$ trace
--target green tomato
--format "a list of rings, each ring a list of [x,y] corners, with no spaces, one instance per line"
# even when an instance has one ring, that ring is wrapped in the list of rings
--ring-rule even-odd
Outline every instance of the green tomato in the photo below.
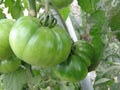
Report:
[[[87,67],[84,62],[80,60],[79,56],[73,55],[71,55],[71,57],[70,55],[66,61],[62,63],[57,65],[54,70],[55,74],[60,78],[63,80],[65,80],[69,82],[76,82],[82,80],[86,77],[88,72]]]
[[[91,62],[93,58],[95,51],[94,52],[94,47],[89,43],[85,41],[80,40],[76,42],[75,43],[72,49],[74,54],[78,55],[84,63],[88,66],[90,66],[92,62]]]
[[[51,0],[54,5],[59,9],[63,8],[69,5],[74,1],[72,0]]]
[[[57,25],[51,29],[47,27],[40,27],[38,20],[36,18],[28,16],[23,16],[25,17],[21,17],[14,25],[11,30],[9,38],[11,47],[13,51],[16,55],[18,57],[22,60],[29,64],[38,66],[45,67],[53,66],[59,63],[60,63],[65,60],[68,56],[71,50],[71,43],[72,45],[71,39],[67,33],[64,29]]]
[[[8,73],[12,72],[16,70],[20,67],[21,63],[21,60],[14,56],[15,57],[12,56],[7,59],[0,61],[0,72],[3,73]]]
[[[0,60],[3,60],[9,57],[12,53],[12,51],[9,44],[9,35],[12,25],[13,27],[14,21],[13,20],[5,19],[1,19],[0,22]]]

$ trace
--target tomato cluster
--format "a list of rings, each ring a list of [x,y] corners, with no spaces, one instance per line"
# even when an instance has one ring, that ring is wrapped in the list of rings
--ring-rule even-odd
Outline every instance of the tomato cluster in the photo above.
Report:
[[[2,73],[6,73],[14,71],[20,66],[21,62],[21,60],[29,64],[42,67],[51,67],[55,66],[54,70],[56,74],[57,75],[61,78],[68,81],[77,81],[81,80],[85,78],[88,72],[88,67],[91,65],[94,53],[94,49],[92,45],[89,43],[88,42],[79,40],[73,44],[72,43],[71,39],[67,32],[61,27],[59,25],[55,25],[53,28],[45,27],[41,26],[38,19],[30,16],[24,16],[20,18],[15,22],[11,20],[5,19],[4,19],[0,21],[0,40],[4,43],[0,43],[0,72]]]
[[[75,81],[83,80],[86,76],[88,72],[88,67],[92,64],[92,60],[95,52],[93,47],[92,44],[86,41],[78,40],[77,42],[73,43],[70,37],[66,31],[60,26],[55,24],[57,23],[56,22],[51,24],[52,21],[53,23],[56,19],[55,20],[53,16],[52,17],[48,15],[43,18],[42,16],[41,20],[38,20],[37,18],[29,16],[24,16],[20,17],[15,23],[13,20],[5,19],[0,20],[0,39],[1,43],[0,44],[0,73],[8,73],[17,70],[20,66],[21,65],[21,61],[23,61],[31,65],[43,67],[54,67],[54,71],[57,76],[64,80],[72,82],[77,82]],[[67,0],[62,0],[62,4],[60,3],[61,1],[59,0],[52,0],[53,4],[57,5],[56,6],[56,7],[61,8],[66,6],[70,4],[73,0],[65,1]],[[63,2],[65,2],[64,4],[63,6]]]

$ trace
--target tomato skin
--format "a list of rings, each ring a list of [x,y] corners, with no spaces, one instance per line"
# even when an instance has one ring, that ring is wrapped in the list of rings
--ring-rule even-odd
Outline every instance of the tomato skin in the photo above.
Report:
[[[94,49],[94,48],[91,44],[86,41],[79,40],[76,42],[75,43],[72,49],[73,53],[79,56],[84,63],[88,66],[90,66],[92,62],[91,62],[94,57],[93,57],[95,52]]]
[[[80,59],[79,56],[74,55],[70,55],[72,56],[69,56],[67,60],[64,62],[56,66],[54,70],[55,74],[60,78],[69,82],[76,82],[84,79],[86,76],[88,72],[87,67]]]
[[[40,27],[38,20],[36,18],[28,16],[24,16],[19,19],[12,28],[9,38],[11,47],[13,51],[16,55],[18,57],[22,60],[32,65],[40,66],[42,67],[46,67],[53,66],[63,61],[67,58],[69,54],[71,49],[71,45],[72,43],[70,38],[66,31],[61,28],[61,27],[56,25],[55,27],[51,29],[47,27]]]
[[[73,2],[73,0],[51,0],[54,5],[57,5],[55,6],[59,9],[63,8],[67,6]]]
[[[0,61],[5,59],[12,55],[12,51],[9,44],[9,35],[12,25],[13,27],[14,21],[13,20],[5,19],[1,19],[0,22]]]
[[[21,63],[21,60],[14,56],[15,57],[10,57],[7,59],[0,61],[0,72],[3,73],[8,73],[12,72],[16,70],[20,67]]]

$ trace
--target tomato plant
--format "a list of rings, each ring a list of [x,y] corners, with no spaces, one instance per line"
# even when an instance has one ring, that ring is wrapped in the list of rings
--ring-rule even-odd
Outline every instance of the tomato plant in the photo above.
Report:
[[[12,52],[9,42],[9,35],[12,25],[13,27],[14,21],[13,20],[5,19],[1,19],[0,22],[0,43],[1,41],[0,46],[0,60],[3,60],[10,56],[12,53]]]
[[[12,28],[9,39],[10,39],[10,44],[13,51],[21,60],[23,60],[28,63],[32,65],[42,66],[45,67],[49,66],[53,66],[65,60],[68,56],[70,52],[71,48],[71,40],[70,38],[64,29],[57,25],[51,29],[47,27],[42,27],[40,26],[38,21],[35,18],[27,16],[24,16],[17,20],[17,21]]]
[[[0,0],[0,90],[62,90],[93,90],[93,86],[97,90],[119,90],[120,86],[120,66],[119,68],[120,63],[119,58],[120,60],[120,27],[119,23],[120,11],[120,2],[117,0]],[[93,76],[90,74],[94,72]]]
[[[5,60],[0,61],[0,73],[8,73],[12,72],[16,70],[20,67],[21,63],[21,60],[14,56],[12,56],[7,59],[3,59]]]

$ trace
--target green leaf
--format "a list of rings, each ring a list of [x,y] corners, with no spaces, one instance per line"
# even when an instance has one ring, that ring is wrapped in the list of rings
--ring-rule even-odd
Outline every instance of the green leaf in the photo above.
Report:
[[[28,0],[22,0],[23,4],[24,4],[24,8],[27,8],[28,10],[29,5]]]
[[[114,30],[120,30],[120,19],[119,21],[120,17],[120,12],[116,15],[111,17],[111,19],[109,19],[109,24],[113,31]]]
[[[59,11],[63,19],[66,20],[68,16],[70,11],[69,8],[70,7],[65,7],[67,8],[60,9]]]
[[[0,0],[0,4],[4,3],[3,2],[3,0]]]
[[[105,11],[101,10],[98,10],[96,11],[90,15],[90,17],[88,19],[88,23],[92,23],[97,24],[100,26],[102,26],[107,20],[106,16],[105,15]]]
[[[17,19],[21,16],[23,15],[23,10],[22,12],[23,8],[21,2],[21,0],[16,0],[16,1],[10,11],[13,18]]]
[[[96,24],[92,26],[90,30],[90,35],[91,35],[95,37],[100,36],[102,32],[101,33],[102,26],[98,25],[100,24]]]
[[[119,73],[117,77],[119,82],[120,82],[120,75]]]
[[[101,1],[105,4],[104,7],[105,7],[108,19],[108,22],[109,24],[113,31],[114,30],[120,30],[120,19],[119,21],[120,15],[120,1],[118,0],[103,0]]]
[[[78,0],[78,3],[85,12],[90,13],[94,13],[92,12],[96,11],[96,7],[98,2],[100,1],[98,0]]]
[[[100,62],[99,61],[100,59],[99,58],[101,55],[103,50],[104,44],[103,46],[102,35],[102,26],[98,24],[95,24],[90,30],[90,34],[92,38],[92,44],[94,45],[95,51],[95,56],[93,62],[94,63]]]
[[[22,0],[15,0],[17,1],[13,0],[5,0],[5,7],[8,7],[8,12],[11,13],[12,17],[15,19],[16,19],[23,15],[23,7],[21,1]]]
[[[95,50],[95,56],[92,61],[93,62],[91,66],[88,68],[91,70],[98,66],[98,65],[101,60],[101,58],[100,58],[103,52],[104,46],[102,38],[103,37],[103,33],[105,29],[104,30],[102,29],[107,27],[106,23],[107,21],[105,14],[105,11],[99,10],[91,14],[89,18],[88,17],[88,22],[89,24],[93,24],[93,25],[90,30],[90,34],[92,38],[92,41],[91,41],[94,46]]]
[[[103,84],[104,83],[111,82],[113,80],[106,78],[102,78],[98,80],[95,82],[95,85]]]
[[[69,83],[65,84],[66,83],[62,83],[62,85],[60,85],[60,90],[78,90],[78,87],[77,89],[73,83]]]
[[[102,77],[113,78],[117,76],[119,74],[120,70],[120,66],[111,66],[111,67],[106,69],[103,73]]]
[[[4,75],[4,80],[3,78],[5,89],[6,90],[21,90],[24,84],[26,84],[27,79],[26,72],[23,68],[19,68],[17,71],[10,73]]]
[[[0,9],[0,19],[7,17],[4,15],[6,14],[4,14],[2,9]]]
[[[95,82],[94,86],[95,90],[108,90],[108,88],[115,82],[111,79],[107,78],[102,78],[96,81]]]
[[[5,7],[8,7],[8,11],[10,14],[11,9],[13,6],[15,1],[13,0],[5,0]]]
[[[111,88],[109,89],[112,90],[120,90],[120,81],[119,83],[113,84]]]

